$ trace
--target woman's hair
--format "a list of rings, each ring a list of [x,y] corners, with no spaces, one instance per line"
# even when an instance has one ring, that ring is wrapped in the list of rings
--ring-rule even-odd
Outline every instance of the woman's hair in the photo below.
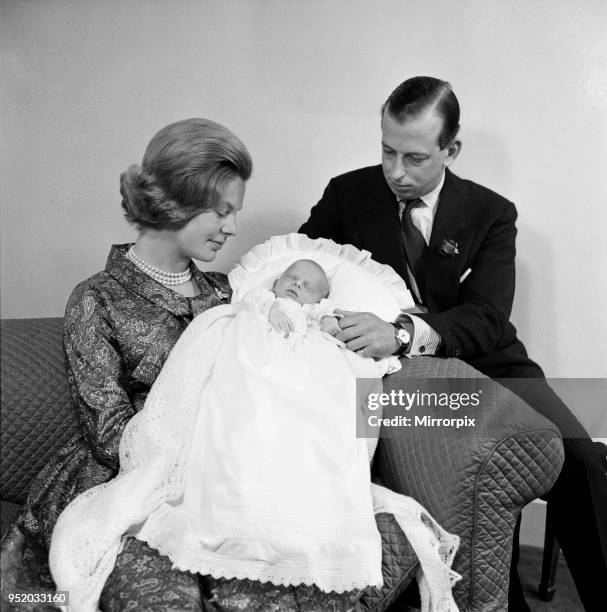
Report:
[[[146,149],[141,166],[132,165],[120,177],[120,192],[122,196],[122,205],[126,219],[140,228],[169,229],[178,230],[202,212],[212,210],[217,206],[225,183],[237,177],[246,181],[253,171],[251,158],[245,146],[230,130],[215,122],[200,118],[193,118],[173,123],[161,129],[152,139]]]

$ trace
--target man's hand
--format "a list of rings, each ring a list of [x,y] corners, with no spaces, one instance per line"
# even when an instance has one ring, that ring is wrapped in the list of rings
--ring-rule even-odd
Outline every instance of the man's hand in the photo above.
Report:
[[[395,327],[372,313],[364,312],[354,312],[336,309],[335,314],[339,316],[339,324],[342,331],[335,337],[346,344],[347,348],[353,351],[358,351],[361,356],[379,359],[393,354],[400,347],[395,335]]]
[[[294,325],[290,318],[285,313],[281,311],[276,302],[274,302],[271,307],[268,314],[268,318],[273,328],[278,332],[283,334],[286,339],[289,335],[294,329]]]

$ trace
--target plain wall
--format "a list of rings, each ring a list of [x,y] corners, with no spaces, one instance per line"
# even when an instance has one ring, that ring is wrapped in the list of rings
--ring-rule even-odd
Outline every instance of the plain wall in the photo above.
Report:
[[[456,173],[485,185],[514,201],[519,211],[517,290],[512,318],[530,353],[552,377],[606,377],[607,255],[606,147],[607,139],[607,4],[602,0],[554,0],[364,1],[360,0],[74,1],[2,1],[0,11],[2,126],[1,179],[2,317],[60,316],[73,285],[103,267],[110,244],[133,241],[135,234],[121,216],[118,176],[130,163],[139,163],[148,140],[164,124],[191,116],[207,116],[232,128],[249,147],[255,166],[239,221],[239,232],[209,268],[226,271],[248,248],[273,234],[296,232],[332,175],[380,161],[379,107],[401,80],[419,73],[450,80],[461,103],[463,151],[453,168]]]

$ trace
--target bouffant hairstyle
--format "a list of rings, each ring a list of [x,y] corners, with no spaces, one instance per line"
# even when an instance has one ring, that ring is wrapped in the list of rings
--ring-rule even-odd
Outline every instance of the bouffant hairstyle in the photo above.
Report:
[[[456,137],[459,130],[460,110],[459,103],[449,83],[433,77],[423,76],[418,76],[409,79],[400,84],[390,95],[382,107],[381,114],[383,120],[384,112],[386,112],[397,121],[402,123],[408,118],[416,116],[428,109],[433,109],[435,113],[443,119],[443,127],[439,136],[439,147],[444,150]]]
[[[125,218],[139,228],[167,229],[178,230],[202,212],[212,210],[218,205],[224,185],[228,181],[238,177],[246,181],[253,171],[251,158],[245,146],[230,130],[215,122],[200,118],[193,118],[173,123],[161,129],[152,139],[146,149],[141,166],[132,165],[120,177],[120,190]]]

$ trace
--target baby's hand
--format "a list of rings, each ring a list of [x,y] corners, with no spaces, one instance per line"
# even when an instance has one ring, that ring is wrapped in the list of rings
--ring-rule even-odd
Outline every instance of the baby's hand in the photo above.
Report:
[[[279,308],[276,302],[274,302],[269,310],[268,319],[275,330],[283,334],[285,338],[288,338],[290,332],[294,331],[294,325],[290,318],[283,312]]]
[[[321,330],[331,335],[332,336],[336,336],[341,330],[337,318],[333,316],[325,316],[321,318],[320,325]]]

